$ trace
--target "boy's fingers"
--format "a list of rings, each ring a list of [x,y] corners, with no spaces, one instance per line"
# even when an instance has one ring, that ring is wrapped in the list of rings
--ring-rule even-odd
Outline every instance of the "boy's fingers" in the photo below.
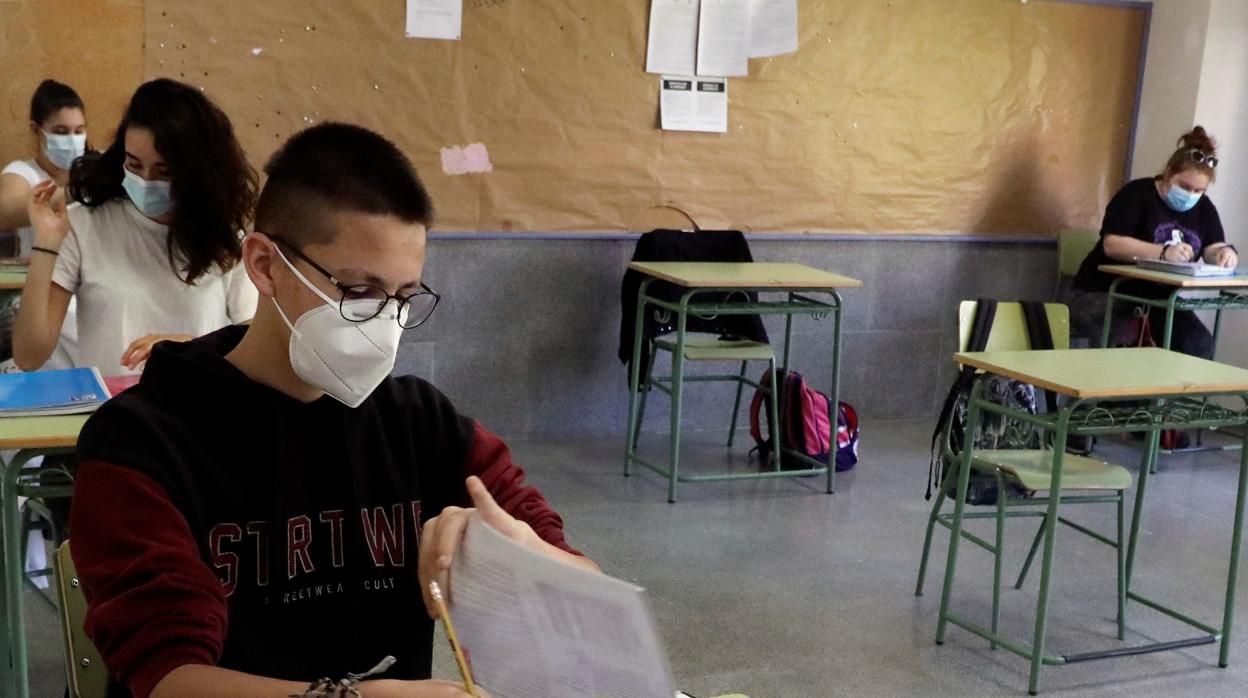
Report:
[[[511,518],[494,499],[482,481],[476,476],[470,476],[465,483],[474,505],[486,522],[492,525],[499,523],[504,523]]]

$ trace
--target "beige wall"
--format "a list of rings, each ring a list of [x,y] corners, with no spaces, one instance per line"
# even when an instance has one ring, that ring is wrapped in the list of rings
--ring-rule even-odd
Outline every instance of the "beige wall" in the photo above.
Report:
[[[1177,138],[1194,125],[1212,0],[1154,0],[1149,32],[1144,82],[1140,105],[1131,173],[1132,178],[1149,176],[1159,172],[1172,152]]]
[[[1196,104],[1196,121],[1207,127],[1219,141],[1221,161],[1217,181],[1209,193],[1218,208],[1229,240],[1242,251],[1241,266],[1248,265],[1248,0],[1212,0],[1202,64],[1199,93]],[[1248,313],[1230,313],[1226,319],[1224,336],[1219,346],[1219,359],[1241,366],[1248,366]]]

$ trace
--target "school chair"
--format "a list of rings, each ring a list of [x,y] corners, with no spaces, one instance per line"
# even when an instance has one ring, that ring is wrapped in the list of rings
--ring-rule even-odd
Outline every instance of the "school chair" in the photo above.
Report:
[[[998,632],[1005,520],[1012,518],[1040,518],[1041,522],[1014,586],[1021,589],[1043,536],[1047,512],[1031,510],[1048,506],[1048,497],[1015,496],[1010,485],[1016,485],[1029,494],[1050,490],[1052,449],[975,450],[972,466],[975,472],[995,480],[998,494],[994,512],[966,512],[963,519],[995,519],[995,541],[989,542],[963,529],[963,538],[994,555],[992,618],[992,633]],[[1115,549],[1117,577],[1117,619],[1119,639],[1125,639],[1125,595],[1124,494],[1133,482],[1130,472],[1123,467],[1068,453],[1063,460],[1061,504],[1115,504],[1117,519],[1116,534],[1113,539],[1060,516],[1059,522]],[[915,595],[922,595],[933,531],[936,524],[952,530],[952,514],[940,514],[945,499],[955,496],[961,462],[951,442],[950,418],[941,437],[942,460],[950,465],[941,482],[927,523]],[[1030,350],[1021,303],[999,303],[985,351]],[[1069,348],[1069,309],[1063,304],[1045,304],[1055,349]],[[959,309],[959,351],[965,351],[971,335],[977,303],[963,300]],[[967,438],[973,438],[973,425],[966,425]]]
[[[1058,239],[1058,269],[1054,292],[1054,301],[1061,301],[1071,282],[1078,272],[1084,260],[1100,240],[1100,232],[1095,230],[1073,229],[1067,229],[1059,232]]]
[[[735,442],[741,403],[746,385],[760,389],[760,383],[748,377],[750,362],[767,362],[770,379],[767,388],[777,395],[775,354],[758,315],[729,315],[720,317],[689,316],[683,360],[694,362],[740,362],[736,374],[684,375],[682,382],[728,382],[737,385],[727,443],[730,449]],[[633,261],[737,262],[754,261],[747,241],[740,231],[703,231],[691,230],[657,229],[641,236],[634,251]],[[677,350],[669,313],[647,312],[642,341],[650,343],[649,352],[643,350],[639,386],[640,397],[636,429],[629,436],[634,446],[640,434],[649,394],[654,387],[671,396],[674,387],[672,376],[656,376],[652,370],[659,351],[672,354]],[[635,328],[635,311],[642,275],[632,270],[626,272],[622,283],[619,357],[626,365],[631,360]],[[660,282],[652,286],[652,292],[662,293],[668,284]],[[722,294],[727,301],[742,293]],[[679,293],[674,287],[669,291],[675,298]]]
[[[91,641],[87,637],[83,628],[87,607],[70,553],[70,543],[67,541],[56,550],[54,561],[57,598],[65,648],[66,674],[69,698],[105,698],[108,686],[108,673],[98,652]]]

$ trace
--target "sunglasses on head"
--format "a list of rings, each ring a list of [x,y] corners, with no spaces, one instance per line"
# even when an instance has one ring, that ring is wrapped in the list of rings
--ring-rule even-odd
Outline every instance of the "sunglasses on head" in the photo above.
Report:
[[[1219,161],[1217,157],[1210,155],[1198,149],[1191,149],[1188,153],[1191,160],[1198,165],[1206,165],[1211,168],[1217,168]]]

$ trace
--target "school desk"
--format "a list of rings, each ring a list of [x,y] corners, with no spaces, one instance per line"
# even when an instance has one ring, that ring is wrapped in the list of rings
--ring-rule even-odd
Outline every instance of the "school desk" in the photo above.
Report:
[[[793,315],[831,316],[833,324],[833,340],[829,348],[833,365],[829,393],[833,407],[838,405],[842,315],[843,303],[839,290],[860,287],[861,281],[798,264],[784,263],[659,262],[633,262],[628,267],[645,275],[639,289],[630,375],[629,415],[625,454],[624,474],[629,475],[631,464],[636,463],[668,478],[668,502],[676,502],[677,482],[697,482],[813,475],[826,475],[827,493],[834,492],[835,456],[827,465],[790,449],[785,452],[810,466],[802,470],[781,470],[776,458],[771,469],[747,473],[680,474],[679,469],[683,387],[685,381],[684,364],[686,360],[687,320],[690,315],[785,315],[785,335],[781,368],[789,368]],[[638,396],[645,313],[656,309],[672,313],[676,330],[670,379],[655,385],[671,397],[670,453],[667,467],[637,455]],[[725,292],[771,294],[781,294],[780,299],[756,301],[697,302],[697,296]],[[661,280],[673,284],[683,291],[678,301],[667,301],[649,294],[652,284]],[[834,451],[836,442],[836,415],[830,415],[830,442]]]
[[[1166,310],[1162,348],[1170,349],[1174,313],[1178,310],[1203,310],[1216,312],[1213,335],[1215,349],[1220,330],[1223,310],[1248,310],[1248,273],[1238,273],[1228,276],[1196,277],[1147,269],[1128,264],[1100,265],[1098,270],[1116,277],[1111,284],[1108,293],[1108,301],[1103,323],[1101,347],[1108,346],[1113,308],[1116,301],[1124,301],[1140,306],[1159,308]],[[1121,292],[1118,287],[1127,280],[1145,281],[1168,287],[1170,292],[1163,298],[1149,298]],[[1204,297],[1185,297],[1180,294],[1195,291],[1216,292],[1217,295]]]
[[[24,561],[21,557],[21,519],[18,504],[18,496],[65,497],[72,493],[72,484],[67,473],[61,473],[54,484],[47,481],[48,468],[22,470],[33,457],[73,453],[80,430],[90,415],[78,415],[39,417],[0,417],[0,550],[0,596],[3,600],[3,613],[0,617],[0,695],[24,697],[28,695],[28,668],[23,616]]]
[[[13,291],[20,291],[23,287],[27,274],[25,269],[13,267],[7,267],[0,270],[0,292]]]
[[[1037,426],[1053,435],[1051,487],[1043,527],[1042,569],[1031,645],[994,633],[951,611],[950,602],[974,448],[963,449],[936,640],[941,645],[949,622],[1032,661],[1028,688],[1034,696],[1042,667],[1220,643],[1219,667],[1228,663],[1248,477],[1248,449],[1241,452],[1236,504],[1232,521],[1232,540],[1221,628],[1204,623],[1132,591],[1131,583],[1151,461],[1156,460],[1160,433],[1164,430],[1248,425],[1248,371],[1158,348],[1100,349],[958,353],[955,362],[981,370],[970,399],[967,423],[978,423],[982,412],[994,413]],[[1124,432],[1141,432],[1149,434],[1146,461],[1140,469],[1125,564],[1126,602],[1134,601],[1199,630],[1196,637],[1090,652],[1057,654],[1046,651],[1045,634],[1053,560],[1054,539],[1060,512],[1063,460],[1069,435],[1102,435]],[[984,391],[991,374],[1029,383],[1067,398],[1056,413],[1031,415],[988,401]],[[1234,398],[1235,408],[1223,407],[1208,399],[1215,396]]]

